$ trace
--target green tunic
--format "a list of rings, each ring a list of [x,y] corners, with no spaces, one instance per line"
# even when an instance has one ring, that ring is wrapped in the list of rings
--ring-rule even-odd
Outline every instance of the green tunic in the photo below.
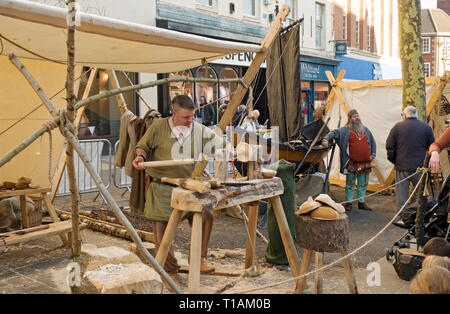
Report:
[[[153,122],[142,138],[138,142],[136,147],[144,150],[148,157],[148,161],[158,161],[178,159],[197,159],[200,154],[203,153],[212,157],[216,147],[223,147],[224,140],[219,137],[210,129],[200,124],[194,122],[194,126],[192,132],[184,141],[180,146],[169,125],[168,117]],[[167,222],[173,210],[170,206],[171,198],[173,187],[168,185],[151,182],[146,194],[146,200],[144,212],[144,216],[153,221]],[[163,177],[178,178],[189,178],[194,170],[195,164],[175,166],[147,168],[146,173],[151,177],[155,179],[159,179]],[[183,218],[187,218],[187,213],[184,213]]]

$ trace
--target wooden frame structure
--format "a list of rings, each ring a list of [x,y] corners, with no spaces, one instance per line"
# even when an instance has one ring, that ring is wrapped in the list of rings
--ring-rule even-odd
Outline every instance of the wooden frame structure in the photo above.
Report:
[[[341,70],[335,80],[333,75],[330,71],[326,71],[327,77],[332,87],[332,89],[325,105],[325,110],[326,114],[337,97],[339,106],[343,109],[345,113],[348,113],[349,107],[341,91],[346,88],[382,87],[389,86],[402,86],[403,82],[401,79],[385,80],[359,81],[349,81],[343,82],[342,80],[345,74],[345,70]],[[426,85],[435,85],[435,87],[430,98],[426,106],[427,115],[429,115],[438,102],[440,101],[443,90],[450,79],[450,72],[448,71],[441,77],[426,77]],[[393,184],[395,177],[395,169],[393,168],[387,177],[384,177],[377,167],[376,158],[373,167],[374,173],[380,183],[379,185],[369,184],[366,190],[375,192],[386,189]],[[330,177],[330,183],[336,185],[345,186],[345,180]],[[386,193],[390,193],[390,191],[386,191]]]
[[[66,92],[67,106],[65,111],[57,110],[31,75],[25,75],[26,69],[23,65],[19,69],[45,104],[52,117],[47,123],[0,159],[0,167],[13,158],[46,132],[51,132],[54,128],[58,127],[68,143],[66,150],[66,162],[72,199],[72,217],[71,221],[72,227],[72,251],[75,258],[80,254],[81,242],[79,232],[84,226],[80,226],[78,202],[78,194],[73,162],[73,152],[76,151],[96,184],[100,192],[112,207],[113,211],[136,245],[137,249],[162,278],[177,294],[182,292],[159,264],[150,254],[144,246],[137,232],[120,209],[116,202],[107,189],[99,176],[94,170],[79,143],[74,131],[81,118],[82,114],[79,110],[92,101],[120,94],[124,92],[143,88],[152,87],[172,81],[168,79],[108,91],[95,96],[87,97],[95,75],[91,75],[82,100],[76,103],[74,93],[75,41],[75,21],[67,23],[67,67]],[[246,93],[249,85],[255,77],[261,64],[265,58],[267,49],[272,43],[281,28],[281,23],[286,19],[290,10],[288,6],[284,5],[277,15],[261,45],[263,49],[257,53],[224,115],[219,123],[218,133],[223,132],[230,118],[235,112]],[[283,191],[281,184],[275,194],[271,195],[280,228],[283,233],[283,240],[287,248],[294,274],[299,274],[299,260],[290,233],[285,231],[287,225],[279,196]],[[248,243],[252,243],[254,249],[257,212],[257,205],[251,202],[250,219],[252,230]],[[197,270],[199,266],[198,253],[194,257],[190,278],[191,286],[194,291],[198,285],[199,278]],[[195,212],[194,219],[193,246],[196,251],[200,238],[197,230],[201,230],[201,214],[199,219],[199,212]],[[260,190],[256,189],[258,196],[255,201],[267,197],[262,186]],[[248,254],[245,265],[253,265],[253,254],[247,249]],[[76,7],[69,5],[67,15],[75,18]],[[118,96],[119,106],[123,109],[123,100]],[[10,59],[13,63],[18,60],[14,55],[10,55]],[[181,207],[174,211],[175,215],[186,208]],[[59,171],[62,173],[64,167],[60,166]],[[188,77],[182,81],[192,81]],[[222,167],[225,163],[216,162]],[[76,1],[69,0],[68,5]],[[50,199],[45,202],[51,205]],[[249,201],[244,199],[243,204]],[[206,83],[209,79],[203,79]],[[53,196],[56,190],[52,190]]]

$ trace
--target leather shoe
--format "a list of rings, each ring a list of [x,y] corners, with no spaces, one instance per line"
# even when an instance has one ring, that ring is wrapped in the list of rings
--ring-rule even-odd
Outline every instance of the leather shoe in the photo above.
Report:
[[[358,202],[358,209],[370,211],[372,211],[372,209],[368,207],[365,203],[366,202]]]
[[[201,258],[200,272],[201,271],[203,273],[207,273],[211,272],[215,270],[215,267],[207,263],[207,262],[206,258]]]
[[[352,209],[352,203],[348,203],[344,204],[345,211],[351,211]]]

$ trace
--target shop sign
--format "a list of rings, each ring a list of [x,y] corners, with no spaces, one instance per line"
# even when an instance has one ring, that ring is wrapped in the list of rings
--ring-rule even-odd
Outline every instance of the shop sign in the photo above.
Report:
[[[324,81],[328,81],[327,77],[326,76],[325,71],[329,71],[333,73],[334,68],[331,66],[324,65],[312,63],[301,62],[301,67],[300,71],[302,80]]]
[[[256,53],[254,52],[242,52],[238,53],[233,53],[216,60],[215,60],[210,63],[221,64],[229,65],[242,66],[249,67],[256,55]],[[266,68],[266,62],[264,61],[261,66],[261,67]]]

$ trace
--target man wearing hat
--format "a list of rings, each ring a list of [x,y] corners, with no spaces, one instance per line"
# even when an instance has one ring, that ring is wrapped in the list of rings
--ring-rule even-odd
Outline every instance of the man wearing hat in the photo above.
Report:
[[[346,175],[346,184],[345,191],[347,203],[344,206],[347,211],[353,210],[351,201],[354,199],[354,192],[355,182],[357,182],[357,191],[356,195],[358,200],[358,208],[364,210],[371,210],[365,203],[364,198],[369,179],[369,175],[371,171],[371,161],[375,159],[376,153],[376,144],[372,134],[368,128],[363,125],[357,111],[353,109],[348,112],[348,121],[345,126],[330,132],[323,140],[322,145],[328,147],[329,141],[335,139],[340,149],[340,172]]]

